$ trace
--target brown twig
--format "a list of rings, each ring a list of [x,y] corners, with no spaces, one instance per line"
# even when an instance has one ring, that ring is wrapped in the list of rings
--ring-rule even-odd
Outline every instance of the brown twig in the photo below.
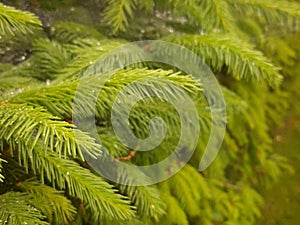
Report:
[[[131,157],[132,159],[135,155],[136,151],[132,150],[132,152],[131,150],[127,156],[125,156],[117,158],[115,159],[118,161],[127,161],[131,160]]]

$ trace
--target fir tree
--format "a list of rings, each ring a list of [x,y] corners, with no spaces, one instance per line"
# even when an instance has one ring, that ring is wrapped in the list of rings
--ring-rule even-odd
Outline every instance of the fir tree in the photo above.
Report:
[[[295,1],[219,0],[183,0],[158,1],[108,0],[103,3],[99,1],[87,1],[86,5],[66,0],[62,8],[59,2],[31,1],[25,6],[36,14],[0,3],[1,64],[0,69],[0,224],[18,225],[25,224],[136,224],[203,224],[207,225],[222,224],[253,224],[261,216],[260,207],[263,201],[258,188],[271,186],[283,172],[292,171],[285,158],[273,152],[271,127],[282,120],[282,109],[288,108],[281,86],[284,76],[290,75],[276,67],[297,59],[293,50],[279,39],[273,43],[281,43],[290,52],[280,60],[271,61],[273,46],[267,46],[270,36],[294,33],[299,30],[300,6]],[[129,185],[122,185],[109,181],[95,172],[85,161],[83,151],[92,155],[102,155],[102,144],[117,159],[126,158],[129,164],[148,165],[164,159],[178,142],[179,123],[175,113],[164,114],[166,109],[172,111],[169,105],[162,102],[148,102],[144,99],[132,112],[130,122],[138,137],[147,137],[147,119],[159,115],[164,118],[169,127],[166,141],[153,152],[135,152],[120,143],[113,132],[110,119],[111,107],[116,96],[123,87],[141,77],[153,83],[153,77],[161,77],[183,87],[197,104],[200,123],[204,129],[204,134],[200,138],[194,155],[187,165],[175,175],[166,181],[150,186],[131,186],[131,171],[121,171],[122,178],[128,181]],[[165,65],[149,63],[118,71],[106,85],[96,104],[96,115],[98,134],[103,142],[99,143],[89,134],[71,123],[74,96],[84,70],[102,55],[130,40],[157,39],[179,44],[191,50],[206,62],[220,82],[227,105],[227,130],[220,154],[211,166],[202,173],[198,173],[198,164],[205,149],[209,134],[211,117],[207,111],[201,87],[192,77]],[[101,24],[80,24],[73,14],[66,22],[57,15],[58,21],[48,21],[47,15],[51,15],[51,7],[61,7],[65,16],[70,8],[80,15],[89,11],[101,13]],[[163,84],[157,79],[153,88],[164,95],[160,88]],[[149,89],[145,87],[135,91],[149,93]],[[14,1],[15,6],[20,6],[19,1]],[[83,111],[82,117],[90,117]],[[280,34],[275,33],[280,28]]]

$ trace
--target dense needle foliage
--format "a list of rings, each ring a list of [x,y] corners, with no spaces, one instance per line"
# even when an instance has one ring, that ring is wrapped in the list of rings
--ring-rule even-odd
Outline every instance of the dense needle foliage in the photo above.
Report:
[[[288,90],[285,82],[293,79],[295,66],[299,60],[299,46],[300,5],[296,1],[258,0],[127,0],[49,1],[39,0],[21,1],[16,0],[0,2],[0,206],[0,224],[18,225],[27,224],[158,224],[248,225],[253,224],[261,215],[260,208],[264,201],[258,190],[271,186],[284,173],[292,171],[286,159],[273,151],[274,135],[271,128],[279,125],[289,105],[288,98],[297,87]],[[168,126],[166,137],[163,143],[151,152],[134,152],[122,144],[115,136],[110,121],[111,108],[117,95],[124,86],[141,78],[153,86],[144,85],[134,91],[138,93],[148,93],[155,91],[163,96],[173,92],[159,88],[165,84],[158,78],[163,78],[184,88],[197,106],[202,131],[195,153],[187,165],[170,179],[151,186],[127,186],[112,182],[100,176],[86,163],[82,151],[101,158],[102,145],[117,159],[136,165],[149,165],[164,159],[175,149],[180,133],[180,124],[178,116],[171,105],[158,99],[144,99],[131,110],[130,127],[138,137],[143,138],[149,136],[148,125],[149,119],[158,116],[162,117]],[[146,63],[118,71],[104,85],[97,99],[95,114],[98,134],[103,143],[98,143],[89,133],[79,129],[72,122],[73,99],[83,71],[104,54],[126,42],[149,39],[157,39],[179,44],[191,50],[205,61],[220,82],[227,106],[227,130],[220,154],[208,169],[200,173],[197,169],[208,139],[211,125],[211,117],[200,84],[189,75],[160,63]],[[86,81],[87,93],[93,93],[93,76]],[[131,171],[120,171],[121,177],[130,183]],[[88,119],[91,115],[83,111],[81,116]]]

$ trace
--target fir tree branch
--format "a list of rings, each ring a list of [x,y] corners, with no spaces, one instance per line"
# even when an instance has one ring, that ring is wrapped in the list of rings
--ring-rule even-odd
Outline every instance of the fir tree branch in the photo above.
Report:
[[[65,45],[66,50],[71,53],[74,57],[66,66],[65,68],[58,72],[59,74],[58,80],[63,81],[67,79],[74,78],[81,76],[86,70],[99,60],[102,56],[111,51],[124,44],[128,42],[113,40],[101,40],[101,41],[93,39],[82,39],[80,40],[76,40],[71,44]],[[105,66],[103,62],[102,66],[104,70],[108,67],[109,68],[114,68],[110,66],[117,62],[114,57],[115,56],[111,56],[112,59],[110,59],[108,55],[105,61]],[[120,51],[117,57],[121,60],[127,62],[130,60],[128,54],[121,54]],[[100,70],[97,72],[101,72]]]
[[[190,177],[181,170],[181,171],[174,176],[170,178],[167,182],[169,184],[172,195],[177,199],[180,204],[181,208],[185,211],[186,214],[192,217],[198,216],[200,212],[199,203],[200,197],[199,193],[199,189],[196,188],[194,184],[194,180],[190,179]]]
[[[209,35],[179,35],[177,36],[170,36],[163,39],[164,40],[176,43],[184,46],[195,52],[197,54],[209,65],[216,71],[221,71],[224,65],[226,66],[229,73],[236,77],[248,80],[267,81],[272,86],[277,86],[280,84],[282,77],[278,72],[278,68],[272,65],[266,57],[264,57],[262,53],[254,49],[249,44],[229,36]],[[168,50],[164,49],[164,51],[172,51]]]
[[[268,23],[279,23],[291,29],[299,28],[300,22],[300,4],[296,2],[287,1],[269,0],[260,1],[260,0],[230,0],[228,1],[231,6],[233,11],[238,11],[242,14],[259,16],[263,16]]]
[[[103,13],[103,22],[111,25],[113,33],[115,33],[119,31],[125,31],[127,26],[128,26],[128,17],[131,18],[133,17],[133,11],[136,7],[136,1],[134,0],[107,0],[107,2],[108,6],[106,8]]]
[[[138,8],[144,10],[149,11],[147,12],[152,12],[154,8],[155,4],[154,0],[146,0],[142,1],[137,1]]]
[[[4,104],[0,106],[0,125],[2,128],[0,132],[0,139],[3,143],[4,140],[8,142],[12,151],[15,147],[17,142],[19,154],[26,154],[31,155],[31,151],[35,147],[39,140],[42,140],[45,148],[48,148],[52,151],[56,151],[59,155],[64,154],[65,158],[68,155],[75,157],[79,157],[83,160],[82,150],[93,155],[99,155],[101,152],[100,145],[96,144],[92,138],[80,131],[75,129],[74,125],[68,123],[63,121],[59,121],[59,118],[47,113],[43,108],[39,107],[35,108],[28,106],[16,104]],[[33,137],[34,141],[30,142]]]
[[[126,185],[119,185],[119,190],[120,188],[121,193],[128,195],[131,200],[137,208],[137,212],[140,217],[143,218],[143,221],[154,219],[155,221],[159,221],[160,217],[165,213],[165,206],[160,197],[158,189],[154,186],[139,186],[131,185],[135,182],[133,178],[138,177],[140,183],[142,178],[145,181],[151,179],[141,172],[137,172],[134,168],[134,170],[128,170],[121,166],[118,173],[118,183],[126,183]]]
[[[0,220],[1,224],[14,225],[34,224],[39,225],[50,225],[50,224],[44,221],[45,217],[36,208],[29,206],[31,199],[32,201],[32,197],[27,195],[23,193],[15,192],[8,192],[0,196],[0,206],[1,204],[0,213]]]
[[[63,196],[64,192],[60,191],[48,186],[42,184],[34,179],[30,179],[22,182],[17,186],[29,194],[32,198],[29,203],[39,210],[46,216],[48,221],[52,224],[67,224],[73,221],[76,213],[76,209],[72,204],[70,200]]]
[[[85,105],[80,114],[81,118],[88,118],[93,115],[90,114],[95,112],[98,119],[107,118],[109,112],[117,95],[126,85],[136,81],[139,83],[134,91],[137,96],[146,93],[150,96],[151,93],[157,93],[159,97],[174,97],[174,93],[170,86],[167,86],[169,82],[177,85],[196,98],[201,92],[201,86],[190,76],[183,76],[178,73],[175,73],[171,71],[157,70],[149,70],[144,68],[142,69],[130,69],[118,71],[103,85],[104,79],[100,76],[90,77],[82,79],[71,80],[66,82],[60,83],[53,82],[49,85],[39,87],[35,89],[30,89],[16,95],[9,100],[10,103],[25,103],[34,106],[43,106],[51,113],[62,118],[72,118],[72,102],[75,95],[79,82],[84,93],[77,92],[78,96],[83,101],[82,106],[86,103],[88,99],[93,99],[95,90],[98,90],[101,86],[101,90],[96,106],[96,113],[95,111],[92,105]],[[161,110],[157,106],[152,108],[144,104],[143,110],[152,114],[154,110],[155,112],[165,110],[163,107]],[[136,117],[138,117],[138,111],[137,113]]]
[[[201,9],[202,13],[203,21],[202,19],[203,29],[206,30],[210,31],[213,29],[220,29],[226,31],[232,31],[234,23],[233,22],[233,18],[229,10],[229,8],[227,2],[222,0],[205,0],[203,1],[197,1],[197,3]]]
[[[23,73],[24,76],[28,76],[33,77],[37,79],[45,81],[48,79],[54,79],[58,76],[60,71],[64,68],[71,59],[71,56],[67,50],[59,43],[55,41],[51,41],[47,39],[38,39],[33,42],[32,51],[33,55],[30,59],[31,66],[27,67]]]
[[[24,34],[33,33],[34,28],[35,29],[39,29],[42,25],[38,18],[33,14],[29,12],[27,12],[21,11],[9,6],[3,5],[5,4],[0,3],[0,35],[13,36],[16,34],[14,33],[20,33]]]
[[[70,22],[59,22],[54,24],[53,28],[51,35],[52,38],[57,41],[64,44],[70,44],[74,43],[83,39],[90,39],[94,38],[96,40],[101,40],[105,39],[104,35],[98,32],[95,28],[76,23]]]
[[[36,173],[40,173],[41,177],[46,176],[47,179],[59,188],[64,189],[72,196],[80,198],[87,206],[92,213],[93,221],[99,221],[109,219],[114,221],[130,219],[135,215],[134,211],[126,197],[116,193],[118,191],[100,177],[95,175],[88,170],[79,166],[77,163],[68,159],[59,158],[58,154],[48,151],[46,153],[40,145],[34,148],[30,159],[32,168]],[[24,155],[23,157],[29,158],[29,155]]]
[[[163,201],[164,202],[165,202],[168,207],[166,216],[163,217],[160,221],[161,223],[166,224],[172,224],[185,225],[189,225],[188,217],[180,205],[176,198],[171,195],[171,190],[169,189],[169,185],[165,182],[164,182],[160,184],[161,197]]]
[[[6,101],[16,93],[21,92],[23,91],[24,87],[27,87],[33,84],[34,83],[37,85],[39,81],[33,78],[29,77],[24,77],[14,74],[16,72],[10,71],[6,71],[8,72],[1,73],[0,76],[0,96],[1,94],[0,100]]]

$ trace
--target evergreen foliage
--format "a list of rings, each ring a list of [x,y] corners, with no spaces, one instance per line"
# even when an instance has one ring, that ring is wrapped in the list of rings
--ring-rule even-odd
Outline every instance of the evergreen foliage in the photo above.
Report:
[[[147,224],[183,225],[192,224],[217,225],[252,224],[261,216],[260,206],[264,203],[258,189],[268,187],[283,174],[292,170],[285,158],[272,151],[273,140],[272,127],[281,122],[288,105],[285,100],[289,94],[284,88],[284,78],[295,76],[287,67],[295,64],[299,54],[275,32],[277,28],[283,29],[282,33],[299,32],[299,3],[294,1],[220,0],[147,0],[143,1],[127,0],[109,0],[101,4],[91,0],[84,4],[66,0],[61,10],[88,11],[96,15],[101,14],[101,24],[81,24],[69,18],[53,22],[50,27],[41,23],[46,19],[29,12],[20,10],[0,3],[0,43],[1,48],[0,82],[0,224],[20,225],[25,224]],[[72,107],[75,93],[84,71],[101,56],[113,49],[132,40],[139,40],[153,37],[185,46],[203,59],[210,67],[219,81],[226,101],[228,118],[227,130],[220,154],[211,166],[201,174],[196,170],[206,146],[211,126],[211,116],[200,84],[189,75],[163,64],[147,63],[135,65],[118,71],[102,86],[96,104],[95,116],[98,134],[103,143],[99,144],[91,134],[76,127],[72,122]],[[169,155],[177,144],[180,133],[180,121],[176,112],[170,104],[157,99],[145,99],[133,107],[130,116],[130,125],[137,137],[144,138],[149,135],[148,125],[151,118],[161,116],[168,126],[166,138],[162,144],[151,152],[135,152],[122,144],[115,135],[110,120],[111,109],[115,99],[122,88],[135,81],[139,83],[133,94],[156,92],[161,97],[176,95],[173,87],[166,85],[166,80],[183,88],[196,103],[202,132],[195,153],[187,165],[171,178],[158,184],[149,186],[133,186],[132,171],[118,171],[118,178],[129,185],[123,185],[107,180],[99,175],[85,162],[83,152],[99,157],[106,154],[103,145],[116,160],[126,159],[127,163],[135,165],[149,165],[162,160]],[[85,78],[86,96],[80,96],[82,103],[93,94],[95,77]],[[33,11],[52,14],[44,0],[26,6]],[[93,106],[89,105],[80,114],[83,119],[90,119]],[[101,65],[104,69],[116,61],[107,61],[108,65]],[[14,1],[15,6],[21,8],[20,1]],[[143,179],[150,179],[147,174],[143,174]],[[53,7],[61,5],[54,0]],[[14,56],[25,55],[19,60]],[[161,51],[172,51],[172,49],[161,49]],[[90,5],[94,8],[84,8]]]
[[[0,34],[3,35],[8,35],[13,36],[17,33],[20,33],[25,34],[34,32],[34,29],[39,29],[42,25],[40,21],[37,16],[31,13],[27,12],[19,11],[12,7],[9,7],[1,3],[0,4]]]

